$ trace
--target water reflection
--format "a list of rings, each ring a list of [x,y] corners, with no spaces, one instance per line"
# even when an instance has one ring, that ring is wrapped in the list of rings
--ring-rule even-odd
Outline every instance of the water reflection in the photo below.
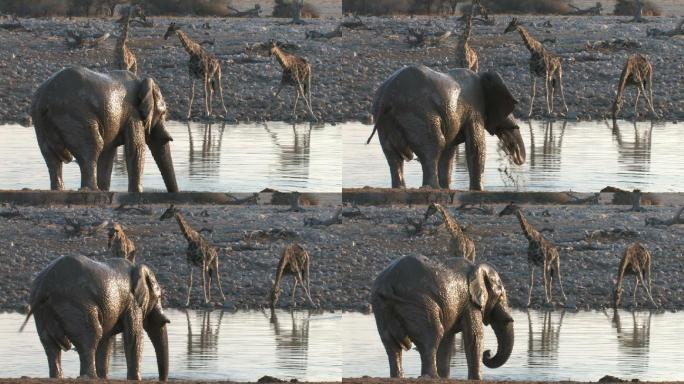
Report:
[[[285,325],[279,320],[278,316],[274,310],[270,310],[269,319],[275,338],[277,364],[280,368],[295,372],[305,373],[308,365],[309,335],[311,313],[307,311],[306,315],[290,311],[288,315],[283,318]],[[292,352],[297,353],[298,359],[292,359]]]
[[[537,146],[535,134],[532,123],[528,121],[529,131],[530,136],[529,143],[529,157],[530,167],[534,169],[538,168],[543,171],[558,171],[561,167],[561,150],[564,136],[567,124],[565,120],[561,122],[549,121],[543,122],[539,125],[543,135],[543,141],[541,147]],[[554,125],[561,125],[560,129],[554,130]]]
[[[553,365],[557,365],[558,357],[559,342],[562,324],[565,314],[565,310],[561,310],[560,314],[551,310],[542,310],[535,313],[537,320],[541,320],[541,330],[537,329],[533,326],[532,314],[528,309],[527,313],[528,325],[528,366]],[[552,319],[557,316],[556,320]]]
[[[631,125],[630,129],[623,129],[625,136],[628,136],[631,130],[633,130],[633,140],[624,140],[623,133],[618,123],[614,122],[611,130],[617,146],[620,162],[627,172],[639,172],[646,173],[650,171],[653,124],[653,122],[648,123],[648,126],[638,126],[635,120]],[[630,124],[626,122],[623,127]]]
[[[309,162],[310,156],[311,134],[313,128],[313,124],[292,125],[292,137],[291,142],[281,131],[280,133],[270,128],[268,124],[264,122],[263,127],[270,137],[273,144],[277,149],[277,153],[280,160],[277,167],[278,173],[294,174],[301,178],[308,178],[310,165]]]
[[[220,342],[219,333],[224,314],[224,311],[219,311],[216,323],[212,322],[212,315],[214,315],[214,311],[203,311],[199,312],[193,311],[194,319],[192,322],[190,316],[190,311],[186,310],[185,312],[187,324],[187,365],[188,369],[194,368],[197,362],[201,362],[203,366],[207,360],[216,360],[218,355],[218,350]],[[193,333],[192,324],[200,323],[200,328],[199,333]]]
[[[188,157],[189,170],[191,178],[210,176],[219,176],[221,153],[221,147],[226,123],[221,123],[214,131],[212,123],[195,124],[195,133],[193,133],[190,122],[187,123],[189,156]],[[201,143],[197,143],[197,138],[201,138]]]

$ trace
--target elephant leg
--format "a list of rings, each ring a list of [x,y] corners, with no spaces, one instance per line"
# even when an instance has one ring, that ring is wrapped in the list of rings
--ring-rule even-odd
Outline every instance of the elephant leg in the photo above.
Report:
[[[483,186],[482,177],[484,172],[484,168],[486,156],[486,150],[484,128],[480,123],[469,123],[464,126],[466,142],[466,159],[468,167],[470,183],[470,190],[479,191],[483,190]]]
[[[439,377],[444,379],[448,379],[450,375],[450,363],[453,351],[453,348],[455,339],[455,335],[449,335],[444,337],[439,345],[437,352],[437,368]]]
[[[188,121],[191,117],[192,105],[194,100],[195,92],[195,79],[194,79],[191,74],[191,92],[189,101],[189,105],[188,110],[187,117]]]
[[[43,332],[39,329],[38,334],[39,332],[40,340],[45,351],[48,362],[49,368],[49,377],[55,379],[63,379],[63,373],[61,365],[61,349],[55,341],[45,332]]]
[[[408,304],[397,306],[396,312],[405,314],[403,323],[406,328],[409,337],[414,343],[421,357],[421,376],[436,378],[438,377],[437,366],[437,350],[442,340],[444,334],[444,330],[438,314],[442,311],[434,301],[428,301],[419,307]]]
[[[527,307],[531,307],[531,301],[532,291],[534,283],[534,276],[535,268],[531,263],[530,265],[530,270],[529,274],[530,276],[529,289],[528,296]]]
[[[388,135],[397,135],[400,133],[396,132],[399,128],[395,123],[391,117],[385,116],[380,116],[376,124],[378,134],[383,152],[390,169],[392,188],[405,188],[404,171],[404,159],[398,151],[392,144]]]
[[[445,143],[441,133],[441,129],[440,118],[436,116],[426,116],[409,112],[403,112],[394,116],[395,126],[390,129],[392,134],[399,136],[392,141],[400,143],[395,145],[404,145],[411,148],[420,161],[423,172],[423,187],[439,188],[438,169],[438,161],[442,152],[445,147]],[[405,151],[404,147],[398,147],[397,151]]]
[[[106,379],[108,377],[108,373],[109,367],[112,348],[112,338],[116,336],[111,336],[107,337],[103,337],[100,342],[96,351],[96,364],[97,376],[102,379]]]
[[[143,191],[142,182],[142,178],[144,170],[146,141],[144,131],[133,126],[131,126],[126,133],[124,148],[127,165],[128,181],[128,191],[130,192],[139,193]]]
[[[63,176],[63,164],[61,160],[54,155],[48,150],[43,152],[44,159],[48,168],[50,180],[50,186],[51,190],[56,190],[60,191],[64,189]]]
[[[453,169],[453,161],[455,153],[457,146],[453,144],[452,146],[445,148],[440,157],[439,162],[438,174],[440,187],[446,189],[450,187],[452,177]]]
[[[113,147],[102,152],[97,163],[97,182],[99,190],[104,191],[109,191],[111,179],[111,175],[113,167],[114,159],[116,155],[117,147]]]
[[[78,156],[77,159],[79,166],[81,174],[81,190],[88,190],[97,191],[96,180],[96,174],[97,162],[91,159]]]
[[[422,184],[423,187],[430,187],[436,189],[440,187],[438,181],[438,161],[437,157],[431,156],[427,158],[420,158],[423,175],[423,179]]]
[[[482,380],[482,368],[483,344],[483,331],[482,315],[479,310],[465,310],[468,312],[464,315],[463,338],[468,370],[468,380]]]
[[[75,347],[78,352],[80,361],[80,377],[97,378],[96,363],[95,355],[102,336],[102,330],[96,319],[86,314],[86,325],[79,321],[74,322],[72,330],[66,331],[73,335],[77,335],[73,341]]]
[[[127,366],[127,380],[141,380],[139,368],[142,354],[143,340],[142,332],[143,328],[143,316],[139,307],[133,305],[124,316],[123,321],[123,336],[125,355]]]
[[[192,266],[190,266],[189,276],[188,277],[188,281],[187,298],[185,306],[188,307],[190,306],[191,286],[192,288],[193,274],[194,270]]]
[[[530,106],[529,110],[528,117],[532,116],[534,101],[536,94],[536,79],[535,74],[531,73],[532,80],[531,87],[531,93]]]

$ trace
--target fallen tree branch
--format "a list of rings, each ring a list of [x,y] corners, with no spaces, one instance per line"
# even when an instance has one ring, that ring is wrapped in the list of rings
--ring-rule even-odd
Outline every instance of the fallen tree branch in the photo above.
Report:
[[[658,218],[652,217],[645,219],[645,226],[669,226],[677,224],[684,224],[684,219],[681,218],[681,216],[684,211],[684,207],[682,207],[674,216],[673,218],[664,220]]]
[[[310,30],[305,32],[306,39],[331,39],[337,37],[342,37],[341,25],[337,25],[339,26],[334,30],[329,32],[324,33],[319,31],[314,30]]]
[[[68,47],[72,49],[83,48],[94,48],[109,38],[110,34],[108,33],[102,33],[100,36],[86,37],[82,33],[71,29],[67,29],[65,33],[65,41]]]
[[[684,19],[682,19],[674,30],[666,31],[661,30],[657,28],[652,28],[647,30],[647,37],[672,37],[680,35],[684,35]]]
[[[260,17],[260,14],[262,10],[260,5],[255,3],[254,8],[244,11],[240,11],[237,9],[230,6],[228,6],[228,9],[233,12],[228,15],[230,17],[243,18],[247,17],[251,18],[256,17]]]
[[[74,219],[65,217],[64,231],[69,237],[84,236],[92,236],[96,234],[100,231],[107,227],[109,223],[107,220],[97,223],[89,224],[85,224],[81,223],[78,219]]]
[[[437,46],[451,36],[452,32],[450,31],[443,31],[432,33],[427,32],[423,30],[419,30],[412,28],[408,28],[406,42],[413,47],[423,46],[432,47]]]
[[[317,218],[307,218],[303,221],[305,226],[327,226],[339,224],[342,224],[342,220],[340,217],[342,213],[342,205],[336,211],[334,215],[330,218],[325,220],[321,220]]]

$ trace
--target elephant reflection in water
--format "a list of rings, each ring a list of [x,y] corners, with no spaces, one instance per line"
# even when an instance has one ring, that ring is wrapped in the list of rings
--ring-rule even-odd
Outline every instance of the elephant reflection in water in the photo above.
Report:
[[[528,357],[530,366],[539,363],[533,360],[539,356],[545,363],[550,358],[557,359],[559,346],[559,340],[563,319],[565,314],[565,310],[561,310],[557,323],[554,324],[553,317],[553,311],[549,310],[542,310],[542,324],[541,331],[535,332],[530,311],[527,311],[528,321]]]
[[[638,127],[636,122],[633,122],[634,141],[625,141],[619,126],[616,121],[611,128],[606,120],[606,126],[610,127],[618,149],[618,163],[622,166],[626,167],[626,171],[631,172],[649,172],[650,168],[653,122],[651,121],[648,128]]]
[[[193,333],[192,326],[192,322],[188,311],[185,311],[187,322],[187,360],[189,365],[194,361],[206,360],[206,356],[217,356],[219,341],[219,333],[224,313],[224,311],[219,312],[217,323],[214,325],[211,318],[214,311],[201,311],[202,320],[199,334]]]
[[[279,159],[276,170],[276,174],[285,174],[295,176],[302,180],[308,179],[309,175],[311,131],[319,126],[312,124],[292,124],[293,139],[292,144],[284,143],[278,131],[272,129],[264,122],[264,127],[266,131],[271,138],[275,146],[278,150]]]
[[[201,148],[195,148],[199,145],[193,137],[193,132],[190,122],[187,122],[189,146],[189,172],[190,176],[204,176],[211,175],[215,176],[219,174],[221,154],[222,140],[226,125],[224,121],[217,130],[213,130],[212,123],[204,123],[200,129],[201,133]]]
[[[554,121],[546,121],[542,123],[544,136],[542,147],[537,146],[535,142],[535,133],[531,123],[528,121],[530,136],[530,167],[533,169],[538,167],[544,170],[556,170],[560,169],[562,143],[567,123],[567,121],[563,121],[560,131],[557,135],[554,132]]]
[[[604,314],[611,320],[612,327],[616,329],[618,340],[619,349],[625,350],[630,355],[639,355],[647,356],[650,339],[650,328],[652,312],[644,313],[631,312],[632,322],[632,327],[624,327],[618,311],[614,309],[611,319],[604,310]]]
[[[269,320],[275,335],[277,364],[281,368],[294,369],[294,375],[299,376],[303,376],[306,372],[308,364],[309,329],[311,312],[307,312],[306,317],[298,317],[293,310],[289,312],[291,323],[291,327],[289,330],[280,323],[275,310],[271,308]],[[293,356],[298,356],[299,358],[293,360]]]

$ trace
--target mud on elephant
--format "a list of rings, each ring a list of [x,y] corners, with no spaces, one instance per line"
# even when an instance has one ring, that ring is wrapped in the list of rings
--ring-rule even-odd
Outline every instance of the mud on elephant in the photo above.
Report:
[[[30,310],[26,322],[33,313],[38,335],[47,355],[50,378],[62,378],[61,351],[70,349],[73,343],[79,353],[81,377],[107,378],[113,338],[116,334],[123,333],[124,346],[127,365],[127,379],[140,381],[140,364],[143,347],[143,329],[147,334],[155,349],[160,380],[165,381],[168,377],[169,356],[166,324],[170,322],[163,312],[161,304],[161,290],[152,271],[145,265],[135,265],[124,259],[109,259],[105,262],[94,261],[84,256],[64,256],[55,260],[38,275],[32,286],[30,301]]]
[[[104,74],[80,67],[68,67],[53,75],[40,86],[33,96],[31,111],[39,146],[48,168],[52,190],[63,190],[62,164],[77,159],[81,173],[81,189],[109,190],[113,163],[118,146],[124,145],[127,164],[129,192],[142,192],[142,179],[145,157],[145,144],[149,147],[169,192],[178,192],[169,143],[172,139],[165,127],[166,105],[158,87],[151,78],[138,79],[133,73],[126,71],[114,71]]]
[[[377,277],[372,288],[371,301],[379,334],[388,355],[391,377],[403,377],[402,350],[408,350],[413,342],[421,355],[421,376],[448,378],[450,373],[450,363],[456,333],[462,332],[468,369],[468,379],[482,380],[481,364],[493,369],[502,366],[511,355],[514,341],[513,321],[507,301],[505,290],[497,272],[487,264],[474,265],[465,260],[453,261],[453,265],[446,266],[422,257],[407,256],[394,261]],[[492,356],[489,350],[483,352],[483,325],[491,325],[496,335],[498,346],[496,355]]]
[[[512,114],[517,102],[497,73],[489,72],[478,74],[466,69],[455,69],[447,73],[437,72],[423,65],[406,67],[394,73],[377,90],[373,105],[374,129],[368,143],[376,131],[389,166],[393,188],[405,188],[403,169],[404,161],[412,160],[414,153],[422,165],[423,175],[423,186],[435,188],[450,188],[455,151],[459,144],[465,143],[471,190],[483,190],[482,178],[486,154],[484,131],[498,137],[506,154],[518,165],[525,162],[525,148],[519,128]]]

